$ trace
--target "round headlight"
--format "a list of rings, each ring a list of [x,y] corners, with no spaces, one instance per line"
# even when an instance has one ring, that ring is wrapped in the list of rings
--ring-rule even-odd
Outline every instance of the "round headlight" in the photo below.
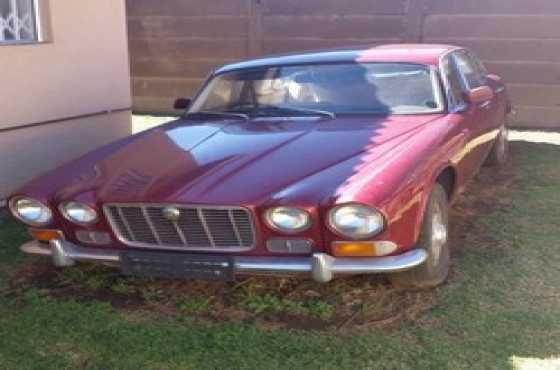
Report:
[[[307,229],[311,226],[311,216],[305,211],[297,208],[285,207],[278,207],[267,210],[265,217],[267,222],[273,229],[288,233],[295,233],[303,231]]]
[[[23,222],[33,226],[44,226],[52,221],[52,213],[49,207],[38,201],[30,198],[22,197],[10,200],[10,209],[13,215],[18,219]]]
[[[69,202],[61,205],[60,208],[61,212],[66,219],[74,223],[81,224],[91,224],[97,221],[97,212],[91,207],[85,204],[77,202]]]
[[[364,205],[356,204],[337,206],[331,210],[328,218],[329,226],[341,235],[354,239],[364,239],[372,237],[382,232],[385,224],[384,216],[380,212],[373,208]]]

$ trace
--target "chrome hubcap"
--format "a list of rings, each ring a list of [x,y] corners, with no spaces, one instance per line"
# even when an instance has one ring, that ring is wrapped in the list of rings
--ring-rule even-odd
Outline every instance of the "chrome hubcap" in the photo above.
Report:
[[[440,258],[443,247],[447,242],[448,236],[447,227],[444,221],[443,213],[440,206],[438,204],[435,208],[434,213],[432,217],[432,238],[431,243],[432,247],[431,253],[431,258],[433,263],[437,264]]]
[[[504,127],[500,133],[500,136],[497,144],[498,146],[498,155],[501,160],[504,160],[507,154],[508,136],[508,131],[506,127]]]

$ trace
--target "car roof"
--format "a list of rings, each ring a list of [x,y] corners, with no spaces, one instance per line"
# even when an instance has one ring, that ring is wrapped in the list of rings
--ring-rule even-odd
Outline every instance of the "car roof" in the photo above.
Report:
[[[437,66],[441,56],[460,47],[450,45],[430,44],[392,44],[390,45],[362,46],[310,51],[278,55],[273,55],[255,59],[248,60],[226,65],[216,70],[216,74],[243,69],[317,63],[333,63],[356,62],[360,63],[377,62],[413,63],[431,65]]]

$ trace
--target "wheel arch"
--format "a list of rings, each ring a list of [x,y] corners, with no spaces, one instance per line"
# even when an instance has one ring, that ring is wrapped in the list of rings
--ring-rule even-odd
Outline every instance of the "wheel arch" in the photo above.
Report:
[[[457,171],[453,166],[449,165],[442,169],[435,178],[435,183],[439,183],[445,190],[447,194],[448,200],[451,203],[454,198],[456,194],[457,180]]]
[[[415,226],[414,233],[414,239],[417,243],[419,237],[429,199],[435,184],[441,185],[445,190],[448,197],[448,204],[450,204],[454,199],[458,191],[457,190],[458,186],[457,169],[449,163],[446,164],[438,168],[438,170],[434,171],[433,176],[428,177],[425,184],[422,199]]]

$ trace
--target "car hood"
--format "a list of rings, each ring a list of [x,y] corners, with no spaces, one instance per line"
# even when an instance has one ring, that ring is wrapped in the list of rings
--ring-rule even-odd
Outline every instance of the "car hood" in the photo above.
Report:
[[[335,174],[329,173],[329,178],[316,193],[321,196],[333,190],[350,176],[357,161],[351,159],[365,152],[369,153],[367,158],[371,161],[407,140],[428,122],[439,117],[435,115],[424,116],[356,117],[331,120],[311,118],[292,119],[257,119],[246,122],[234,120],[205,121],[179,120],[156,128],[135,137],[90,166],[86,169],[87,176],[81,176],[58,190],[57,199],[70,199],[89,191],[98,202],[169,202],[206,204],[255,205],[265,202],[295,184],[335,166],[343,167]]]

